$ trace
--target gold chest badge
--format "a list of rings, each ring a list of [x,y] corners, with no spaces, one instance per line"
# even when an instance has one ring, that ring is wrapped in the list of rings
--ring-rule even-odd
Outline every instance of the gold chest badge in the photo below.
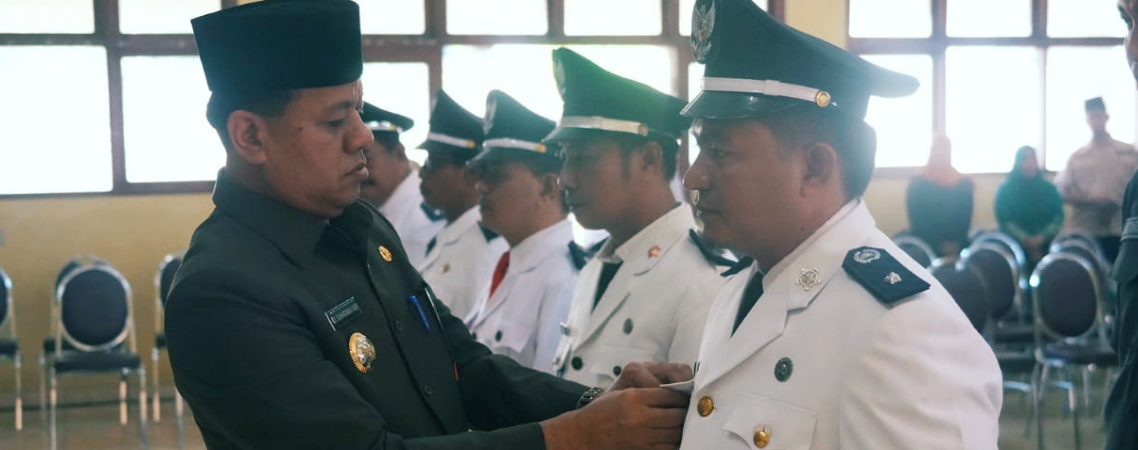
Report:
[[[372,342],[365,336],[361,333],[352,333],[349,342],[349,353],[356,367],[360,372],[365,373],[370,372],[376,357],[376,351]]]

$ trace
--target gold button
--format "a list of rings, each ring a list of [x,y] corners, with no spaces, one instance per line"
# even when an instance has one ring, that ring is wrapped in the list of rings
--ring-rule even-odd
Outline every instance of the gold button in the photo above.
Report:
[[[759,448],[765,448],[770,442],[772,436],[772,432],[765,428],[754,433],[753,440],[754,444]]]
[[[830,105],[831,101],[831,96],[828,92],[824,91],[819,91],[815,97],[815,101],[818,106],[824,108]]]
[[[450,268],[450,267],[449,263],[445,263],[442,268],[442,272],[445,273],[449,272]]]
[[[379,253],[383,260],[387,262],[392,262],[393,258],[392,253],[386,247],[381,245],[378,248]]]
[[[701,417],[706,417],[710,415],[714,409],[714,404],[713,400],[709,397],[702,397],[697,404],[697,411]]]

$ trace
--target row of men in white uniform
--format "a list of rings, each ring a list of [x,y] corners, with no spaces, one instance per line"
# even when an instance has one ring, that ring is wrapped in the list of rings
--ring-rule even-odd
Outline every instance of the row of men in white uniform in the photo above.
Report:
[[[558,170],[539,171],[506,158],[481,160],[492,147],[546,155],[541,137],[475,135],[473,130],[494,129],[507,119],[489,105],[486,124],[439,91],[424,148],[431,154],[417,175],[399,143],[371,150],[370,165],[392,164],[399,176],[381,180],[393,171],[372,170],[372,186],[397,180],[385,195],[370,195],[367,182],[361,196],[374,202],[399,231],[409,255],[423,254],[416,265],[439,299],[466,322],[480,343],[521,363],[592,387],[610,386],[629,362],[680,362],[694,367],[694,379],[687,382],[692,399],[684,429],[683,448],[726,448],[722,443],[746,444],[744,448],[996,448],[1003,381],[993,353],[938,282],[878,230],[857,191],[826,213],[809,208],[781,211],[810,217],[818,223],[781,257],[762,266],[748,257],[731,267],[701,240],[691,205],[681,202],[672,188],[677,163],[659,157],[663,148],[691,123],[659,117],[670,114],[678,119],[685,102],[673,97],[647,108],[593,101],[570,107],[573,99],[594,96],[597,91],[668,96],[602,70],[570,50],[560,49],[553,56],[566,111],[552,136],[567,140]],[[731,196],[768,194],[718,191],[709,170],[719,156],[701,156],[684,182],[710,200],[706,208],[726,208]],[[609,236],[585,262],[585,252],[574,246],[569,210],[583,227],[607,231]],[[797,193],[794,202],[837,202],[848,173],[819,180],[818,194]],[[797,156],[765,163],[786,165],[777,177],[815,176]],[[863,60],[845,61],[859,77],[887,77]],[[830,159],[807,161],[838,170],[832,149],[816,147],[809,150]],[[779,195],[777,180],[768,176],[746,177],[745,183],[768,183],[770,195]],[[821,90],[810,95],[822,110],[830,105],[830,94]],[[703,128],[707,138],[730,146],[720,130]],[[622,148],[620,132],[634,136],[635,151]],[[750,2],[715,1],[716,5],[751,9]],[[756,10],[768,28],[783,27]],[[488,103],[513,101],[497,91]],[[604,77],[604,81],[571,81],[588,76]],[[595,131],[610,132],[598,138],[581,138]],[[746,96],[767,87],[746,86]],[[787,209],[789,203],[768,203],[767,207]],[[683,129],[666,129],[669,123],[684,122]]]

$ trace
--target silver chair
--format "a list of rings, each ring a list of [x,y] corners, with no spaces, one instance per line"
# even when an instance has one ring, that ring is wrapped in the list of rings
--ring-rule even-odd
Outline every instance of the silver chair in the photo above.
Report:
[[[159,369],[160,354],[166,350],[166,338],[164,332],[164,306],[175,275],[181,263],[183,252],[168,254],[159,265],[154,280],[156,292],[155,319],[155,328],[156,332],[154,346],[151,350],[153,385],[152,402],[153,418],[155,422],[161,422],[161,408],[160,401],[161,393],[159,379],[160,367]],[[184,400],[175,387],[174,391],[176,420],[177,424],[177,444],[179,449],[184,448]]]
[[[137,352],[130,285],[120,273],[108,264],[81,264],[68,272],[60,282],[52,308],[52,331],[55,347],[48,357],[46,377],[50,385],[49,426],[49,444],[51,450],[55,450],[58,445],[57,405],[58,401],[58,378],[63,375],[74,375],[119,373],[120,424],[126,425],[128,412],[127,403],[128,379],[131,374],[137,375],[139,394],[139,424],[140,448],[147,449],[147,397],[145,368]]]
[[[14,376],[15,394],[14,398],[15,414],[15,431],[21,431],[23,426],[22,379],[22,353],[19,348],[15,309],[15,300],[12,281],[5,271],[0,268],[0,314],[0,359],[11,361],[14,367]]]

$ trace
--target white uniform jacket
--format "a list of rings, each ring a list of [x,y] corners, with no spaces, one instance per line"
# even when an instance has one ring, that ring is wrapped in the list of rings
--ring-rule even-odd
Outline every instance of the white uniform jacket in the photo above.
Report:
[[[449,307],[455,317],[465,317],[472,311],[485,284],[489,282],[499,257],[509,248],[504,239],[483,228],[480,224],[481,216],[479,207],[475,206],[448,225],[433,239],[434,243],[422,264],[418,269],[424,279],[432,288],[437,298]]]
[[[718,266],[707,258],[689,234],[696,225],[689,205],[679,204],[615,250],[611,241],[605,243],[596,256],[582,270],[574,291],[573,301],[554,364],[566,379],[590,386],[605,387],[613,382],[627,363],[643,361],[679,362],[694,364],[707,313],[714,295],[725,280],[719,274],[725,267]],[[623,261],[594,310],[594,300],[603,263]]]
[[[563,220],[530,236],[509,251],[510,261],[504,277],[491,297],[489,282],[483,290],[482,299],[466,321],[475,338],[496,353],[510,357],[522,365],[550,373],[554,371],[552,361],[561,336],[560,325],[566,320],[579,270],[569,246],[574,245],[572,224],[567,220]]]
[[[440,232],[445,225],[445,218],[430,210],[425,207],[420,189],[421,180],[417,172],[411,172],[399,185],[383,205],[378,206],[378,210],[387,218],[398,233],[411,264],[416,267],[420,266],[426,255],[428,242]]]
[[[926,449],[996,450],[1002,397],[1002,375],[992,351],[940,284],[879,231],[861,200],[850,203],[763,278],[764,292],[732,337],[732,328],[746,283],[758,269],[756,264],[732,277],[719,293],[709,313],[681,449],[857,450]],[[870,288],[889,298],[891,288],[895,298],[879,301]]]

